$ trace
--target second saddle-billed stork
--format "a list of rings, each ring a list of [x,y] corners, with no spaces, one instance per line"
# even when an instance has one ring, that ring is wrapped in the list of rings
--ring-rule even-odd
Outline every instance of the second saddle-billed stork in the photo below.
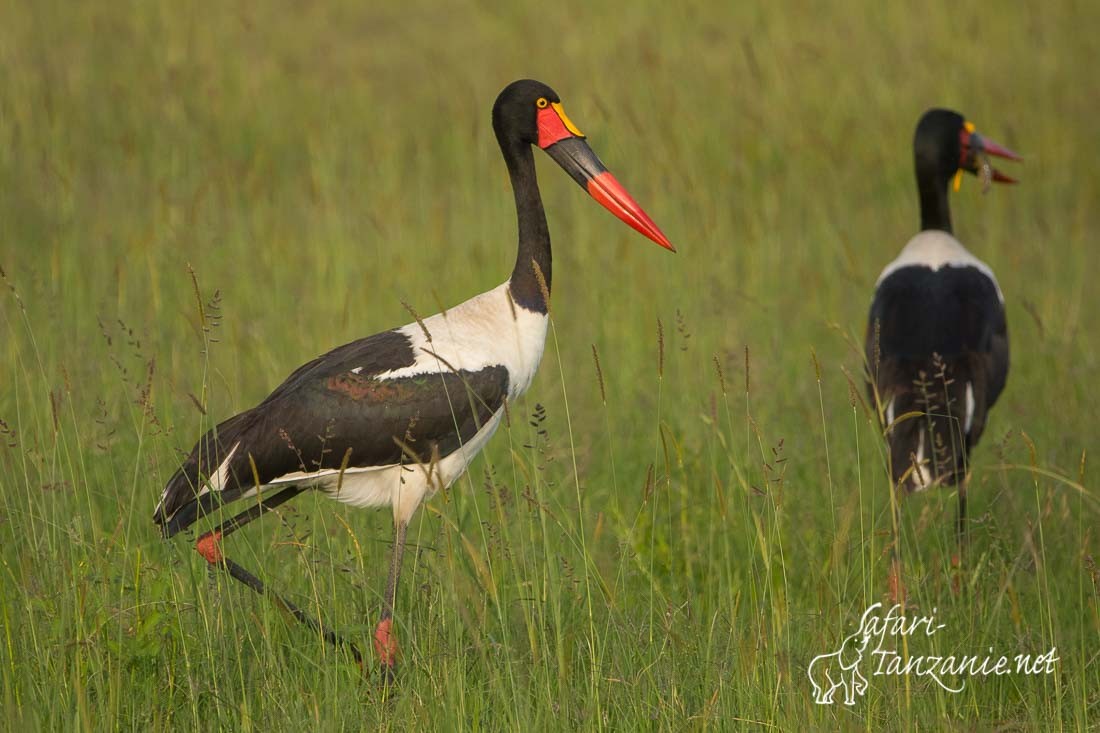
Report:
[[[958,484],[960,539],[965,530],[967,459],[985,427],[987,414],[1004,388],[1010,361],[1003,295],[990,267],[973,255],[953,236],[948,200],[948,186],[958,189],[963,171],[981,176],[983,184],[1016,182],[989,165],[988,156],[1018,160],[1020,156],[982,136],[958,112],[931,108],[918,121],[913,144],[921,214],[921,230],[882,272],[877,281],[866,333],[866,357],[871,378],[871,401],[879,403],[890,449],[891,476],[896,487],[916,492],[938,484]]]
[[[166,486],[153,516],[165,536],[173,536],[216,507],[232,500],[254,497],[253,506],[198,538],[195,549],[208,561],[263,594],[263,582],[222,554],[223,537],[301,492],[313,489],[355,506],[392,506],[394,518],[394,541],[380,619],[372,641],[385,671],[392,673],[398,653],[392,618],[408,523],[423,499],[455,482],[500,425],[507,401],[516,399],[530,387],[545,346],[551,278],[551,241],[537,182],[532,146],[540,147],[598,201],[626,223],[660,245],[675,251],[667,238],[603,165],[565,113],[557,94],[541,81],[519,80],[505,87],[493,104],[492,124],[511,179],[518,219],[518,251],[511,277],[503,284],[436,315],[341,346],[298,368],[259,405],[223,422],[202,437]],[[321,631],[320,625],[287,600],[279,599],[298,619]],[[361,663],[358,648],[324,629],[327,641],[346,644]]]

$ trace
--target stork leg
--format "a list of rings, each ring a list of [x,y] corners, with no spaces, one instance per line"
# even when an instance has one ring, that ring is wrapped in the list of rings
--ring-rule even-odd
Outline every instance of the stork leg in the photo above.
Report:
[[[223,539],[252,521],[304,491],[301,487],[293,486],[285,489],[264,502],[259,501],[248,509],[225,521],[212,530],[200,536],[196,542],[196,550],[210,565],[224,570],[232,577],[261,595],[269,595],[279,607],[284,609],[300,622],[319,634],[334,647],[344,646],[348,649],[357,663],[362,668],[362,656],[355,644],[326,628],[317,620],[310,616],[295,604],[279,595],[267,592],[263,581],[241,566],[223,555],[221,551],[221,543]]]
[[[891,510],[892,532],[892,539],[890,555],[890,568],[888,580],[889,596],[892,604],[900,604],[902,610],[906,608],[907,594],[904,582],[901,549],[902,520],[901,511],[902,486],[900,482],[892,488],[893,493]]]
[[[392,627],[392,622],[397,586],[399,579],[407,532],[407,521],[398,519],[395,523],[393,547],[391,551],[391,560],[380,619],[374,635],[374,649],[380,660],[387,681],[392,681],[396,666],[398,646]]]
[[[965,558],[968,542],[967,499],[967,492],[970,476],[969,472],[958,482],[958,511],[956,529],[957,553],[953,559],[954,573],[952,584],[953,591],[957,593],[961,592],[962,584],[962,576],[965,571]]]
[[[967,503],[967,493],[970,476],[969,471],[959,483],[958,488],[957,540],[960,556],[964,553],[968,540]]]

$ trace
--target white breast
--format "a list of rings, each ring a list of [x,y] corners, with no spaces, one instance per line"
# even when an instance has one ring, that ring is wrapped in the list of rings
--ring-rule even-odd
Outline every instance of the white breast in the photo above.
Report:
[[[935,271],[945,266],[962,267],[972,267],[983,273],[993,282],[1000,300],[1004,302],[1003,295],[991,268],[971,253],[956,239],[949,233],[939,230],[925,230],[913,237],[906,245],[896,259],[887,265],[880,275],[876,283],[876,288],[891,274],[901,268],[909,266],[923,266]]]
[[[415,358],[412,365],[376,375],[379,380],[462,369],[474,371],[493,366],[505,366],[509,375],[509,398],[514,399],[528,390],[537,370],[544,348],[548,322],[547,316],[527,310],[512,303],[507,282],[446,311],[397,329],[410,339]]]

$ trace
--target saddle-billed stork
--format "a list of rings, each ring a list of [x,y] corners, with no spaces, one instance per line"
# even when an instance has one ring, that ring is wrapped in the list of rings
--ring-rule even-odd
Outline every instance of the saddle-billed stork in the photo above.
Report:
[[[965,532],[967,461],[985,426],[987,414],[1004,387],[1010,362],[1003,294],[990,267],[973,255],[953,235],[948,200],[948,185],[959,188],[963,171],[980,176],[986,188],[991,181],[1010,184],[1016,181],[990,166],[988,155],[1019,161],[1019,155],[977,134],[975,126],[955,111],[931,108],[918,121],[913,143],[922,227],[878,277],[869,316],[865,346],[872,402],[878,403],[889,446],[891,474],[895,487],[917,492],[935,485],[958,485],[958,529],[960,540]]]
[[[165,487],[153,518],[168,538],[218,506],[236,499],[256,497],[253,506],[198,538],[195,549],[213,566],[223,569],[261,594],[263,582],[221,554],[225,536],[303,491],[314,489],[354,506],[392,506],[394,518],[394,539],[382,610],[372,642],[386,672],[393,673],[398,653],[392,618],[408,523],[422,500],[456,481],[502,421],[506,402],[522,395],[532,383],[544,349],[552,273],[550,236],[538,186],[532,146],[540,147],[599,202],[627,224],[672,252],[672,244],[601,162],[564,111],[558,95],[545,83],[522,79],[509,85],[496,97],[491,120],[512,183],[518,220],[518,251],[511,277],[503,284],[436,315],[338,347],[298,368],[260,404],[223,422],[202,437]],[[359,663],[363,662],[358,649],[283,599],[277,599],[301,621],[322,632],[330,643],[347,645]]]

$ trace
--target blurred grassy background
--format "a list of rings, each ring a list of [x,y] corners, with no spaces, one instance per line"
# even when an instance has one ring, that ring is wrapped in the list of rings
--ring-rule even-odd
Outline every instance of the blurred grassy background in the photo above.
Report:
[[[734,728],[1090,729],[1100,717],[1096,470],[1085,456],[1097,436],[1098,339],[1096,122],[1099,7],[1082,1],[992,8],[985,4],[784,3],[478,4],[249,3],[0,3],[0,344],[0,670],[0,716],[11,729],[315,728],[669,729]],[[209,576],[186,542],[160,542],[148,517],[163,484],[200,429],[259,400],[297,365],[332,346],[409,320],[401,300],[428,314],[505,279],[514,258],[515,212],[488,115],[498,90],[520,76],[551,83],[598,154],[681,249],[668,256],[598,208],[542,155],[538,166],[555,248],[555,330],[537,381],[470,475],[419,515],[398,606],[404,665],[400,687],[387,699],[348,662],[249,592]],[[938,652],[1062,653],[1058,675],[971,680],[959,696],[878,676],[856,708],[814,706],[805,666],[853,630],[864,607],[884,594],[890,522],[878,429],[862,401],[859,348],[874,279],[919,225],[909,141],[917,116],[930,105],[957,107],[991,137],[1025,154],[1021,185],[981,195],[973,178],[952,198],[957,236],[995,269],[1006,296],[1013,352],[1011,377],[974,460],[972,559],[961,596],[951,593],[953,492],[943,491],[908,502],[903,539],[917,606],[946,622]],[[311,497],[230,543],[242,562],[337,626],[367,640],[382,590],[390,517]],[[603,401],[592,347],[599,352],[607,398]]]

